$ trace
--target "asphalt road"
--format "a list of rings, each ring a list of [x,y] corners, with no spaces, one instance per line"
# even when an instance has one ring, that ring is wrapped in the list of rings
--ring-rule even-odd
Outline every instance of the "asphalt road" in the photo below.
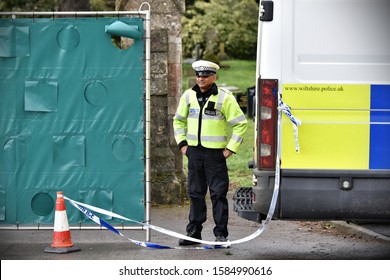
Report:
[[[80,248],[80,251],[66,254],[46,253],[45,249],[51,245],[53,230],[0,230],[0,259],[5,260],[166,260],[184,260],[188,259],[197,260],[326,260],[390,260],[390,238],[357,225],[338,222],[271,221],[268,227],[263,234],[250,241],[234,245],[227,249],[198,250],[186,249],[154,249],[142,247],[131,242],[127,239],[108,230],[87,230],[71,229],[71,235],[74,246]],[[188,213],[188,205],[152,208],[151,212],[152,224],[184,234]],[[242,219],[231,211],[229,220],[230,240],[235,240],[243,238],[258,230],[259,224]],[[158,232],[151,231],[151,242],[171,246],[178,246],[178,239]],[[142,230],[119,230],[125,237],[145,242],[146,232]],[[204,240],[215,241],[212,233],[213,223],[210,215],[202,233]]]

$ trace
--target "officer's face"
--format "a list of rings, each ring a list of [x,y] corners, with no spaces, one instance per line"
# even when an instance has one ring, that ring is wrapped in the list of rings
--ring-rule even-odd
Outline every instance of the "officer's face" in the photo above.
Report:
[[[204,92],[208,90],[212,85],[215,81],[216,80],[216,76],[217,75],[213,74],[209,76],[196,76],[196,80],[197,84],[202,92]]]

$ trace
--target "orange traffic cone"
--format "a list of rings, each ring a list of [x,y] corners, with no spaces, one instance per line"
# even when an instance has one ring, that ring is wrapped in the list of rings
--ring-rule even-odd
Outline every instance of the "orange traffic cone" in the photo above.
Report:
[[[44,252],[55,253],[67,253],[71,252],[80,251],[80,248],[74,247],[71,238],[67,216],[66,211],[65,202],[63,196],[63,191],[59,191],[57,194],[54,225],[53,241],[51,247],[45,248]]]

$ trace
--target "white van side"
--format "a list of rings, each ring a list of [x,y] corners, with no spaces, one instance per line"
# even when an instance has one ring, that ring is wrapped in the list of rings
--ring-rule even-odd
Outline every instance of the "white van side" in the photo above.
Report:
[[[257,66],[255,145],[253,173],[255,179],[253,188],[239,191],[250,197],[250,207],[234,209],[244,218],[259,221],[267,214],[273,192],[276,172],[280,172],[280,189],[274,218],[285,219],[376,221],[390,221],[390,13],[390,1],[376,0],[371,1],[351,0],[276,0],[261,2],[263,10],[259,23]],[[278,112],[282,108],[286,109],[280,122],[278,124]],[[275,164],[276,155],[280,155],[280,171]]]

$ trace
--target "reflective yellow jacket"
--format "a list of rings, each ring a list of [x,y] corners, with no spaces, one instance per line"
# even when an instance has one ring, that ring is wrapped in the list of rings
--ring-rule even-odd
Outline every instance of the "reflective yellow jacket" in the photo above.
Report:
[[[176,113],[173,119],[174,136],[179,148],[181,143],[185,143],[191,146],[196,146],[200,143],[203,147],[217,149],[222,149],[226,148],[236,153],[243,140],[243,136],[247,128],[247,121],[245,116],[232,93],[226,90],[218,88],[218,93],[211,95],[203,107],[201,109],[197,98],[196,91],[192,89],[185,90],[181,98]],[[229,140],[227,138],[227,125],[232,126],[232,134]]]

